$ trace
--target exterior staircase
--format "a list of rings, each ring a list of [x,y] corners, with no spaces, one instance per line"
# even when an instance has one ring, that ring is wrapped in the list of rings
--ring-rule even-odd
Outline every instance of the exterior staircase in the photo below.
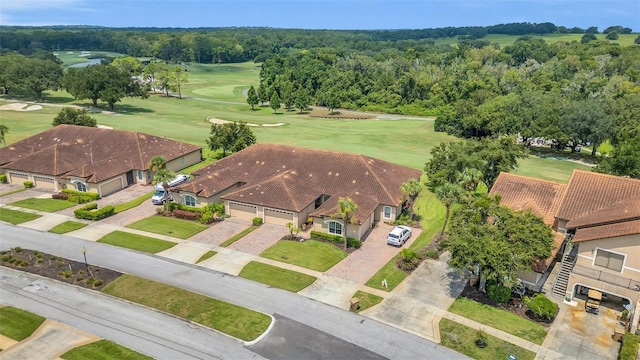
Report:
[[[570,274],[572,271],[576,261],[577,250],[577,246],[574,246],[571,251],[565,252],[562,259],[561,266],[560,270],[556,278],[554,285],[552,289],[552,294],[563,298],[566,296],[566,292]]]

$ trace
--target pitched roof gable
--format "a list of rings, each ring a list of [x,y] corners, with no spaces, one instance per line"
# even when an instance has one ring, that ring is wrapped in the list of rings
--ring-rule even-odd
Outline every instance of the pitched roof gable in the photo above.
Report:
[[[573,221],[571,220],[585,219],[592,215],[599,213],[606,213],[608,209],[613,209],[615,205],[624,203],[628,200],[640,204],[640,180],[578,170],[574,170],[567,189],[566,194],[560,207],[557,214],[557,218]],[[582,220],[580,224],[587,225]],[[633,203],[629,204],[633,207]]]
[[[530,209],[536,216],[541,217],[546,224],[551,225],[554,223],[554,216],[559,208],[566,189],[566,185],[538,179],[502,172],[496,180],[489,194],[490,196],[501,195],[501,204],[505,205],[514,210],[521,210]]]
[[[300,211],[303,202],[308,203],[322,194],[369,194],[382,203],[392,205],[400,205],[403,195],[400,190],[401,184],[411,178],[419,179],[421,171],[362,155],[307,149],[281,145],[267,144],[256,144],[195,172],[196,178],[192,183],[204,189],[211,196],[238,182],[247,183],[243,187],[222,197],[237,200],[241,193],[246,202],[248,191],[261,183],[259,193],[253,192],[253,198],[265,204],[278,204],[277,209]],[[219,182],[221,178],[228,179],[226,187],[222,186]],[[187,191],[189,184],[178,188]]]
[[[134,169],[146,169],[149,160],[154,156],[162,156],[169,161],[201,149],[197,146],[151,135],[136,132],[69,125],[59,125],[45,131],[0,149],[0,163],[4,168],[57,176],[72,172],[78,176],[93,179],[104,179],[118,175],[117,170],[122,172]]]
[[[577,242],[610,238],[629,235],[640,234],[640,220],[635,220],[633,221],[628,221],[586,228],[582,228],[577,231],[572,241]]]

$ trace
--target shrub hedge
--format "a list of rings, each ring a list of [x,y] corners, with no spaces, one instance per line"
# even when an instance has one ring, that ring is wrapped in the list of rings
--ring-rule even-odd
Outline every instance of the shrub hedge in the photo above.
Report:
[[[97,210],[97,203],[92,203],[85,206],[74,211],[75,217],[79,219],[93,220],[95,221],[100,220],[115,214],[115,208],[112,206],[105,206],[104,208]]]
[[[68,200],[80,204],[85,203],[96,200],[100,199],[100,195],[98,193],[90,192],[82,192],[70,189],[63,189],[62,192],[69,194]]]
[[[496,284],[492,284],[487,287],[487,294],[490,299],[498,303],[506,303],[510,300],[511,296],[511,289],[505,286],[500,285]]]
[[[559,309],[559,306],[544,295],[539,293],[530,298],[531,297],[525,297],[524,300],[525,305],[531,310],[536,317],[545,321],[553,321]]]
[[[68,200],[70,196],[68,193],[60,192],[58,193],[52,194],[52,197],[53,199]]]
[[[175,209],[172,211],[172,215],[177,218],[181,219],[190,220],[196,220],[200,219],[201,215],[199,212],[188,211],[186,210]]]
[[[26,189],[32,188],[34,187],[34,183],[31,181],[25,181],[23,184]]]
[[[252,222],[253,226],[259,226],[261,225],[263,221],[262,218],[256,217],[252,219]]]
[[[344,243],[344,237],[337,235],[329,234],[317,231],[311,231],[310,234],[311,239],[318,240],[323,240],[328,242],[341,244]],[[347,238],[347,247],[350,247],[358,249],[362,245],[360,240],[353,238]]]
[[[5,174],[0,174],[0,183],[6,183],[8,182],[7,177],[7,175]]]
[[[638,347],[640,340],[640,336],[627,332],[623,337],[622,341],[622,345],[619,352],[618,360],[635,360],[638,351]]]
[[[168,210],[172,212],[177,209],[178,210],[192,212],[200,214],[204,211],[204,208],[201,208],[184,205],[177,203],[171,202],[166,206],[168,206]]]

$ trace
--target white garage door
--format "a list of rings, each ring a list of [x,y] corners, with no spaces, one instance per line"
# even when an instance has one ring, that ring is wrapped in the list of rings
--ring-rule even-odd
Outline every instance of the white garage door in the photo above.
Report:
[[[50,177],[38,176],[37,175],[33,177],[35,182],[34,186],[41,188],[51,189],[55,189],[56,188],[55,183],[55,179]]]
[[[10,180],[10,182],[14,184],[18,184],[22,185],[23,183],[24,182],[29,180],[28,175],[26,174],[19,173],[9,172]]]
[[[122,189],[123,188],[122,183],[122,179],[119,177],[104,183],[100,185],[100,192],[102,197],[106,196],[115,192]]]
[[[264,208],[264,222],[267,223],[280,225],[285,226],[290,222],[293,223],[293,213],[291,212],[279,210],[272,209],[268,209]]]
[[[256,213],[257,209],[255,205],[250,205],[232,202],[229,202],[229,208],[230,216],[237,217],[243,219],[247,219],[251,220],[257,216]]]

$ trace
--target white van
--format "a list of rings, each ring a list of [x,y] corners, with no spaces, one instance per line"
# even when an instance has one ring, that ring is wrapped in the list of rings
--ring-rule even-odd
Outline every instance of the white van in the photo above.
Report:
[[[151,200],[154,205],[162,205],[165,200],[164,193],[164,188],[161,183],[157,183],[154,187],[154,193]],[[178,174],[175,178],[168,182],[169,188],[176,186],[188,181],[191,178],[187,175],[183,174]],[[169,201],[173,201],[172,195],[170,191],[169,192],[167,200]]]

